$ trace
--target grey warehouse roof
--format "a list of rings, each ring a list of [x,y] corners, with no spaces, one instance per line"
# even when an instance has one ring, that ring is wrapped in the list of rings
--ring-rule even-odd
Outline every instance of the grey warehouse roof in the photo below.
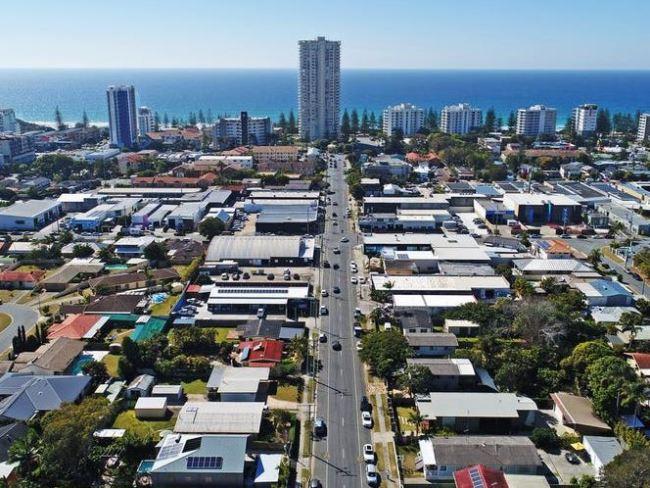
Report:
[[[211,240],[207,253],[206,261],[267,259],[274,258],[290,258],[311,257],[305,253],[313,254],[313,239],[304,239],[299,236],[216,236]]]
[[[5,215],[18,217],[31,218],[35,217],[43,213],[56,208],[60,206],[59,202],[55,200],[29,200],[25,201],[19,201],[8,207],[0,208],[0,215]]]

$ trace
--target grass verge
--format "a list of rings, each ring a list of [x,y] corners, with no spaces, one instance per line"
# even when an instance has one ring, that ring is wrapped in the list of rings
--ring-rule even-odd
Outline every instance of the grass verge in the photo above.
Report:
[[[128,431],[144,436],[148,436],[154,440],[160,430],[171,430],[175,424],[176,414],[171,415],[170,418],[158,420],[141,420],[136,418],[134,410],[127,410],[118,415],[113,425],[113,428],[125,429]]]
[[[12,317],[8,314],[3,312],[0,312],[0,332],[4,331],[12,322],[13,321]]]
[[[119,377],[118,364],[120,356],[121,355],[109,354],[102,359],[102,362],[106,365],[107,371],[110,376],[115,378]]]

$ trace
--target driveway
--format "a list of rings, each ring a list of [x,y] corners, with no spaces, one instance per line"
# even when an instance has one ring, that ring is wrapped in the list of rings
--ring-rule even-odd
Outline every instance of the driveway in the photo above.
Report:
[[[39,317],[39,314],[34,307],[19,305],[11,303],[6,304],[0,305],[0,312],[6,313],[12,317],[12,322],[7,328],[0,333],[0,352],[3,352],[12,347],[12,339],[16,334],[19,326],[24,326],[27,333],[35,325]]]
[[[594,468],[592,464],[587,462],[581,457],[580,464],[572,464],[567,461],[565,457],[566,449],[556,453],[549,453],[538,449],[538,452],[543,462],[548,468],[551,473],[558,479],[559,484],[569,485],[572,478],[580,479],[583,475],[594,476]]]

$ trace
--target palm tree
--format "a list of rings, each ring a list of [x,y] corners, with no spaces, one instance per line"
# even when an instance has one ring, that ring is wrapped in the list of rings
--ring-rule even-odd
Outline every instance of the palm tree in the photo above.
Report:
[[[414,425],[416,432],[416,437],[419,437],[422,425],[425,420],[426,420],[427,416],[421,414],[418,410],[414,410],[409,413],[408,418],[409,422]]]
[[[642,316],[635,312],[624,312],[621,316],[619,321],[620,327],[621,332],[630,332],[630,342],[633,342],[637,332],[643,320]]]
[[[600,264],[602,257],[602,252],[599,248],[595,248],[589,253],[588,260],[595,268],[598,264]]]
[[[40,439],[36,431],[30,428],[27,432],[24,437],[15,440],[9,449],[9,460],[12,462],[19,462],[19,474],[24,477],[36,474],[36,467],[38,459],[38,453],[40,445]]]
[[[270,412],[270,420],[273,425],[275,430],[280,436],[284,443],[287,441],[288,433],[288,429],[290,426],[292,417],[289,411],[281,409],[275,409]]]

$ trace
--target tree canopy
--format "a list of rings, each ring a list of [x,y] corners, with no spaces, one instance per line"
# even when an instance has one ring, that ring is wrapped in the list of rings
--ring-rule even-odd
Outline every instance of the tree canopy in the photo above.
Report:
[[[366,335],[362,339],[362,349],[360,353],[361,359],[368,364],[373,372],[378,376],[386,379],[391,377],[399,370],[406,366],[406,360],[411,354],[411,349],[408,344],[404,335],[396,330],[391,329],[387,331],[374,331]]]

